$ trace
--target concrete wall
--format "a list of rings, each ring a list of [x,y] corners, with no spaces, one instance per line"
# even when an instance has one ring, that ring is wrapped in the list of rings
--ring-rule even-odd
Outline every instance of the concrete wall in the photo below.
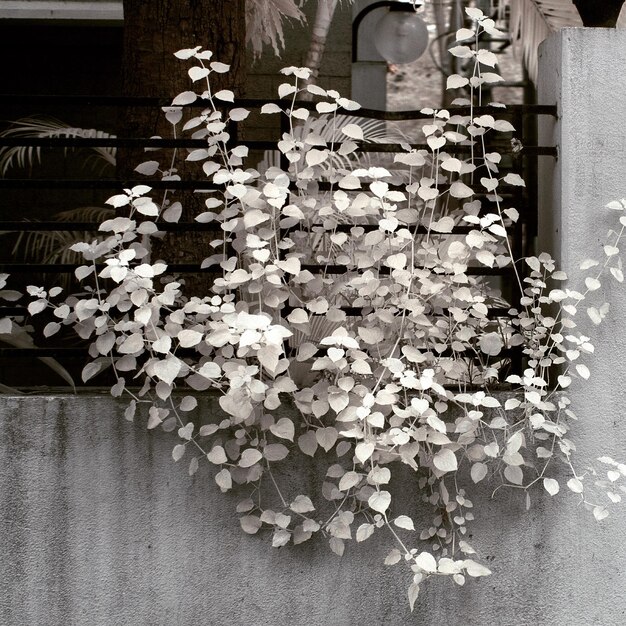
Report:
[[[592,258],[603,263],[606,258],[602,249],[609,229],[620,230],[619,213],[605,208],[607,202],[626,197],[626,30],[594,28],[567,28],[551,36],[541,47],[538,91],[540,103],[558,105],[558,121],[541,117],[540,143],[559,146],[558,160],[541,158],[540,168],[539,249],[551,250],[560,265],[572,279],[567,285],[585,292],[579,269],[581,260]],[[624,356],[626,352],[626,284],[620,285],[607,273],[601,289],[591,294],[576,319],[579,331],[591,337],[596,353],[584,357],[584,362],[592,370],[589,383],[572,386],[572,396],[578,413],[608,424],[623,420],[623,408],[626,402],[626,393]],[[589,306],[599,306],[604,302],[610,302],[610,312],[601,326],[594,326],[584,311]],[[616,441],[616,447],[626,453],[626,438]]]
[[[7,626],[198,626],[381,626],[419,625],[498,626],[622,626],[626,621],[626,513],[622,511],[598,525],[571,494],[562,492],[552,498],[541,492],[533,493],[533,508],[526,514],[522,494],[502,491],[477,513],[472,540],[495,573],[490,577],[469,582],[461,589],[448,580],[428,581],[412,615],[406,601],[407,571],[400,565],[387,569],[381,563],[390,545],[387,535],[349,546],[341,560],[320,542],[274,550],[263,537],[243,535],[234,516],[235,498],[223,496],[214,484],[205,465],[190,479],[183,464],[173,464],[170,454],[176,437],[162,432],[146,432],[142,420],[130,424],[123,419],[124,403],[102,395],[71,397],[4,397],[0,399],[0,548],[0,623]],[[594,456],[626,438],[626,425],[597,417],[605,430],[604,440],[591,436],[594,420],[576,432],[583,456]],[[219,417],[213,400],[202,399],[202,414],[212,419]],[[409,478],[399,488],[407,494],[416,492]]]

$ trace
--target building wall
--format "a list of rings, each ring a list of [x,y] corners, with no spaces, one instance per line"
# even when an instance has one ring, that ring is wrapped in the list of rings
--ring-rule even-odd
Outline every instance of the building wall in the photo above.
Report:
[[[459,587],[448,579],[427,581],[413,613],[409,613],[406,591],[410,576],[402,564],[387,568],[382,563],[391,543],[389,535],[375,535],[363,544],[348,543],[343,559],[332,554],[323,540],[273,550],[266,537],[245,535],[239,528],[234,509],[237,498],[220,494],[204,462],[196,475],[189,478],[184,460],[174,465],[170,452],[177,439],[173,434],[145,430],[145,422],[129,423],[123,419],[124,403],[104,394],[83,396],[17,396],[0,398],[0,623],[10,626],[197,626],[385,626],[449,624],[463,626],[622,626],[626,621],[626,543],[626,514],[622,510],[599,525],[566,489],[552,498],[540,489],[532,493],[532,508],[527,513],[522,492],[500,490],[492,501],[488,487],[474,498],[477,520],[470,529],[473,543],[494,574]],[[606,446],[626,435],[624,421],[605,425],[606,438],[602,443],[590,436],[593,423],[576,432],[582,457],[598,456],[600,444]],[[285,468],[289,479],[315,482],[319,476],[299,465]],[[199,403],[204,419],[220,419],[216,402],[203,398]],[[409,473],[398,488],[410,500],[417,490]]]

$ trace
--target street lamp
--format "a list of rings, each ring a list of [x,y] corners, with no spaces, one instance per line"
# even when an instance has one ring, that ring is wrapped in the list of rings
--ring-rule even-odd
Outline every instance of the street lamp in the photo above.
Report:
[[[365,7],[355,18],[353,22],[353,62],[358,62],[358,29],[365,16],[375,10],[386,6],[390,9],[377,23],[374,34],[374,45],[381,56],[389,63],[402,64],[413,62],[423,54],[428,46],[429,36],[427,25],[416,12],[416,8],[423,5],[423,0],[386,0],[375,2]]]

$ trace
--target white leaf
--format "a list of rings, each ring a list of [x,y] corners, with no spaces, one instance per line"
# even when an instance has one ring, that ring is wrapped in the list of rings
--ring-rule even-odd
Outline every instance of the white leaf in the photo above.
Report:
[[[411,612],[413,612],[415,603],[418,597],[420,588],[418,583],[411,583],[408,588],[408,596],[410,608]]]
[[[501,336],[495,332],[484,334],[480,339],[479,344],[480,350],[487,355],[494,356],[500,353],[504,345]]]
[[[261,527],[262,523],[258,516],[247,515],[239,519],[242,530],[248,534],[256,534]]]
[[[182,206],[180,202],[175,202],[164,211],[162,216],[164,220],[171,223],[174,222],[178,222],[182,214]]]
[[[439,471],[446,472],[456,471],[458,467],[457,459],[453,451],[448,448],[442,448],[439,452],[434,455],[433,460],[434,465]]]
[[[583,483],[578,479],[576,478],[571,478],[567,483],[568,488],[573,492],[576,493],[582,493],[584,489]]]
[[[209,68],[205,68],[200,66],[194,66],[188,69],[188,74],[192,81],[195,82],[204,78],[208,76],[210,72]]]
[[[324,114],[331,113],[337,110],[338,107],[336,103],[322,102],[316,103],[316,110],[320,113]]]
[[[230,90],[229,90],[223,89],[225,90],[221,90],[214,94],[214,97],[220,100],[227,102],[234,102],[234,93]]]
[[[222,492],[228,491],[232,486],[232,477],[228,469],[224,468],[215,476],[215,482],[220,488]]]
[[[338,435],[337,430],[333,427],[328,427],[324,428],[319,428],[316,432],[316,437],[317,441],[322,448],[327,452],[332,448],[337,440]]]
[[[560,488],[558,481],[554,479],[550,478],[543,478],[543,485],[546,491],[552,496],[556,495],[559,492]]]
[[[185,91],[176,96],[172,101],[172,105],[177,106],[181,106],[193,103],[197,98],[197,94],[192,91]]]
[[[246,119],[250,115],[250,111],[246,109],[242,108],[233,108],[229,113],[229,118],[234,121],[242,121]]]
[[[456,74],[448,76],[447,80],[446,89],[455,89],[463,87],[469,83],[469,78]]]
[[[179,460],[184,455],[186,450],[186,446],[183,444],[179,444],[174,447],[172,451],[172,457],[175,462]]]
[[[225,452],[223,447],[219,445],[215,445],[212,449],[207,455],[208,461],[214,464],[219,465],[227,463],[228,459]]]
[[[385,559],[384,564],[387,565],[393,565],[397,563],[402,559],[402,555],[398,549],[394,548],[390,552]]]
[[[474,193],[472,189],[460,181],[456,181],[451,185],[450,190],[450,196],[457,198],[464,198],[471,197]]]
[[[280,98],[286,97],[288,95],[295,93],[297,90],[296,86],[288,83],[282,83],[278,88],[278,94]]]
[[[581,262],[580,267],[581,270],[586,270],[596,266],[599,265],[599,262],[593,259],[585,259],[585,260]]]
[[[171,357],[154,363],[153,368],[154,374],[161,380],[169,385],[173,383],[174,380],[180,372],[182,366],[180,360],[175,357]]]
[[[298,438],[298,446],[303,453],[309,456],[313,457],[317,449],[318,444],[315,432],[311,431],[307,431]]]
[[[84,279],[95,271],[95,267],[93,265],[89,266],[81,266],[75,269],[75,274],[76,278],[80,281],[84,280]]]
[[[121,345],[117,348],[119,352],[125,354],[132,354],[137,352],[142,349],[143,349],[144,345],[143,337],[137,333],[133,333],[123,341]]]
[[[192,396],[185,396],[182,400],[180,404],[179,409],[184,412],[190,411],[197,407],[198,404],[196,398]]]
[[[210,68],[217,73],[225,73],[229,71],[230,67],[230,65],[224,63],[218,62],[211,62],[210,64]]]
[[[263,105],[261,109],[261,113],[266,114],[281,113],[282,109],[277,105],[272,103],[268,103],[268,104]]]
[[[130,200],[129,196],[124,194],[121,194],[110,197],[104,202],[111,205],[115,208],[119,208],[125,206],[129,204]]]
[[[362,477],[357,472],[353,471],[348,471],[340,479],[338,487],[340,491],[346,491],[360,483]]]
[[[201,49],[201,46],[198,46],[192,49],[181,49],[174,53],[174,56],[182,60],[186,60],[195,56],[197,52]]]
[[[298,495],[295,499],[290,505],[291,510],[297,513],[301,514],[314,511],[315,508],[309,497],[302,495]]]
[[[596,520],[600,521],[608,517],[609,513],[609,512],[605,507],[601,506],[596,506],[593,510],[593,514]]]
[[[405,515],[401,515],[394,520],[394,524],[398,527],[404,529],[414,531],[415,529],[414,524],[411,518]]]
[[[357,140],[363,140],[364,136],[363,133],[363,129],[359,125],[355,124],[349,124],[341,129],[342,133],[351,138]]]
[[[83,369],[81,373],[81,378],[83,382],[86,382],[95,376],[99,373],[106,367],[106,363],[99,361],[97,362],[88,363]]]
[[[370,443],[360,442],[355,449],[355,455],[359,461],[359,462],[363,463],[370,458],[374,451],[375,447],[375,443]]]
[[[473,463],[471,470],[471,477],[474,483],[477,483],[484,479],[488,472],[488,466],[482,463]]]
[[[359,542],[365,541],[367,539],[372,535],[375,529],[375,524],[370,524],[364,523],[359,526],[356,533],[356,541]]]
[[[269,444],[264,447],[263,454],[266,459],[271,462],[276,462],[282,460],[288,456],[289,452],[288,448],[282,444]]]
[[[287,418],[280,418],[277,423],[270,426],[270,431],[277,437],[287,439],[293,441],[295,430],[293,421]]]
[[[371,495],[368,501],[368,505],[374,510],[380,513],[385,513],[389,506],[391,501],[391,494],[386,491],[378,491]]]
[[[590,375],[590,371],[589,371],[588,367],[583,364],[577,364],[576,366],[576,370],[581,377],[586,380],[589,379]]]
[[[509,465],[504,469],[504,474],[505,478],[513,484],[520,485],[523,483],[523,473],[522,469],[518,466],[513,466]]]
[[[418,567],[422,570],[427,573],[435,573],[437,570],[437,564],[436,560],[433,555],[427,552],[422,552],[415,558],[415,562]]]
[[[243,452],[239,461],[238,465],[243,468],[247,468],[252,466],[259,462],[263,457],[262,453],[258,449],[252,448],[246,448]]]
[[[469,576],[476,577],[486,576],[491,574],[490,570],[484,566],[470,559],[466,559],[463,563],[464,568]]]
[[[462,28],[456,31],[456,41],[463,41],[469,39],[473,39],[476,34],[472,29]]]
[[[198,371],[198,374],[206,378],[210,379],[219,378],[221,375],[221,370],[220,366],[216,363],[212,362],[204,363]]]
[[[158,171],[159,167],[159,161],[147,161],[142,163],[135,168],[135,171],[141,174],[149,176],[153,175]]]
[[[498,61],[497,56],[492,52],[488,50],[484,49],[479,49],[476,54],[476,59],[482,64],[486,65],[490,67],[495,67]]]

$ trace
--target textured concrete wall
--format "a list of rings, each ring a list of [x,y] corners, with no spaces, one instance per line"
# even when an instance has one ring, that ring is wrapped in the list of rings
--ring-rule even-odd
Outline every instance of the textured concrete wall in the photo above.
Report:
[[[74,397],[3,397],[0,401],[0,548],[0,624],[8,626],[196,626],[381,626],[419,625],[498,626],[622,626],[626,621],[626,512],[597,524],[569,493],[533,495],[533,508],[526,514],[522,494],[502,491],[477,512],[472,539],[495,573],[491,577],[469,582],[461,589],[448,580],[428,581],[414,613],[409,613],[405,592],[409,573],[400,565],[387,569],[381,563],[391,543],[386,535],[348,546],[341,560],[319,541],[276,550],[260,537],[243,535],[234,516],[235,497],[224,497],[214,484],[205,465],[190,479],[185,466],[171,462],[172,434],[145,431],[142,424],[123,420],[123,403],[102,395]],[[625,423],[605,423],[607,444],[626,439]],[[202,400],[202,413],[214,420],[218,413],[213,401]],[[593,438],[590,445],[580,444],[582,455],[596,455],[599,451]],[[409,479],[400,489],[410,494],[415,488]],[[584,442],[589,426],[583,426],[576,439]]]
[[[620,229],[620,213],[603,208],[608,202],[626,197],[626,30],[591,28],[571,28],[555,33],[540,48],[539,101],[544,104],[558,104],[558,121],[542,118],[540,143],[558,146],[559,159],[543,159],[541,164],[540,249],[550,249],[571,279],[567,286],[585,292],[578,268],[582,260],[593,257],[602,263],[606,257],[602,249],[609,229]],[[599,424],[610,424],[623,421],[626,392],[624,355],[626,351],[626,284],[619,284],[607,273],[600,290],[591,294],[577,317],[578,330],[592,338],[596,353],[583,356],[591,371],[590,382],[571,386],[571,395],[580,416]],[[584,311],[589,306],[598,306],[606,301],[610,303],[610,311],[602,326],[594,326]],[[614,455],[626,456],[626,438],[622,437],[612,444]],[[626,246],[622,242],[622,258]],[[596,436],[591,428],[590,437]]]

